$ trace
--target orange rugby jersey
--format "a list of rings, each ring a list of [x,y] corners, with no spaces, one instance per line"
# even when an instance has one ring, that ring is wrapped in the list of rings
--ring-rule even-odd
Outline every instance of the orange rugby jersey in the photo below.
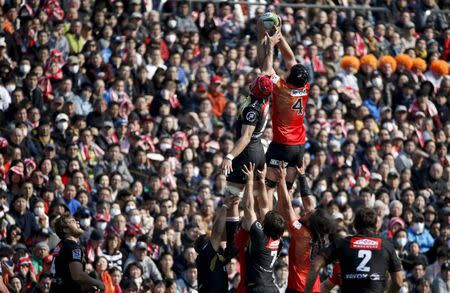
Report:
[[[289,224],[289,230],[291,237],[289,252],[289,265],[288,288],[298,291],[303,292],[305,288],[307,276],[311,265],[311,244],[312,236],[309,230],[305,226],[301,224],[299,220],[295,220]],[[320,280],[317,276],[313,288],[313,292],[320,292]]]
[[[304,124],[305,109],[309,95],[310,87],[309,82],[303,88],[296,88],[288,84],[277,75],[272,75],[271,79],[274,84],[274,87],[272,101],[272,114],[273,136],[273,141],[280,144],[291,145],[301,145],[306,143],[306,130]]]

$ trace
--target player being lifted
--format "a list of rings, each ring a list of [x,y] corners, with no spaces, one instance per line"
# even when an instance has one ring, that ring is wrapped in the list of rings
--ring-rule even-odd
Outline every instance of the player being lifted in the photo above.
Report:
[[[306,280],[313,256],[318,253],[320,249],[324,247],[327,242],[327,237],[332,232],[334,227],[333,220],[328,216],[326,211],[322,209],[315,209],[315,202],[306,180],[304,161],[301,167],[296,167],[299,179],[302,202],[306,213],[299,219],[292,206],[288,189],[286,183],[287,170],[281,161],[277,173],[279,183],[277,188],[279,204],[278,209],[288,223],[288,228],[291,238],[289,249],[289,269],[288,284],[286,292],[302,292],[305,290]],[[317,277],[314,281],[313,292],[321,292],[320,287],[320,281]]]
[[[341,289],[342,292],[380,293],[385,291],[387,280],[386,276],[389,271],[391,279],[389,292],[398,292],[403,282],[403,277],[401,263],[395,251],[393,244],[389,241],[380,237],[376,234],[377,220],[377,215],[375,210],[367,208],[362,208],[357,211],[354,222],[354,224],[357,234],[343,238],[336,238],[330,246],[321,251],[314,259],[308,274],[305,292],[313,292],[313,285],[319,271],[325,264],[338,260],[340,264],[342,284]]]
[[[278,290],[274,283],[273,272],[273,266],[281,249],[281,237],[285,229],[285,222],[282,216],[276,211],[269,211],[267,207],[267,194],[263,195],[264,199],[260,203],[259,211],[263,220],[262,224],[257,218],[254,208],[253,183],[255,167],[255,163],[250,163],[249,167],[244,166],[243,171],[246,177],[246,182],[243,199],[243,206],[244,214],[241,227],[250,233],[250,240],[246,252],[246,284],[248,293],[256,292],[271,293],[276,293]]]
[[[304,152],[304,145],[306,141],[306,132],[304,124],[305,107],[308,99],[310,86],[308,82],[309,78],[307,70],[303,65],[298,64],[292,51],[287,42],[281,34],[279,26],[276,28],[275,33],[271,36],[265,31],[264,26],[260,18],[257,25],[258,49],[257,53],[259,62],[265,64],[272,65],[267,67],[263,66],[263,74],[271,76],[271,79],[274,84],[272,99],[272,117],[273,139],[269,146],[266,155],[266,161],[268,168],[266,182],[268,189],[269,198],[272,198],[277,183],[276,172],[278,168],[279,162],[284,161],[287,165],[287,173],[286,177],[288,189],[291,189],[296,176],[296,166],[300,166]],[[274,72],[273,63],[274,47],[278,44],[286,67],[288,72],[284,80]]]

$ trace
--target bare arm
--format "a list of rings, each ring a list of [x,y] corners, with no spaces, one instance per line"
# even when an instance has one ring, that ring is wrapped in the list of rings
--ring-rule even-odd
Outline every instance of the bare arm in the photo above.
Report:
[[[242,126],[241,132],[241,136],[236,143],[230,153],[234,157],[235,157],[241,154],[241,153],[249,143],[251,139],[253,133],[256,127],[257,126],[244,124]]]
[[[400,291],[399,290],[403,284],[403,276],[402,271],[398,271],[396,272],[392,272],[390,273],[391,279],[390,287],[388,292],[392,292],[392,293]]]
[[[290,70],[292,66],[293,66],[298,63],[297,62],[295,58],[295,56],[292,50],[287,42],[284,37],[281,37],[280,43],[279,47],[285,63],[288,70]]]
[[[272,207],[271,201],[268,197],[267,190],[265,183],[266,174],[267,168],[265,164],[263,170],[257,170],[258,178],[258,183],[260,197],[259,195],[258,200],[259,211],[258,212],[260,219],[264,219],[265,216],[267,212],[271,210],[271,205]]]
[[[70,273],[73,280],[80,284],[87,286],[96,287],[102,290],[106,287],[105,286],[101,280],[98,280],[91,277],[84,271],[83,272],[82,264],[79,262],[70,262],[69,265]]]
[[[297,218],[297,217],[294,210],[292,206],[290,195],[286,184],[286,168],[284,168],[284,162],[281,162],[278,170],[279,174],[279,178],[278,183],[279,181],[277,188],[279,204],[282,206],[282,210],[284,211],[284,217],[285,217],[289,224],[298,219]]]
[[[334,284],[328,279],[327,279],[321,283],[321,293],[327,293],[331,291],[335,286],[335,284]]]
[[[242,226],[245,230],[249,231],[251,227],[256,220],[256,214],[254,210],[254,206],[253,185],[253,177],[254,167],[255,167],[254,163],[250,163],[248,167],[244,165],[243,172],[246,176],[246,182],[245,189],[243,197],[243,205],[244,215],[243,219]]]
[[[257,58],[258,64],[261,68],[263,66],[265,54],[265,49],[267,42],[265,35],[265,30],[261,18],[259,18],[257,22],[257,28],[256,26],[257,32]]]
[[[314,259],[312,263],[309,271],[307,276],[305,288],[304,293],[308,293],[312,292],[313,287],[318,274],[320,269],[326,264],[326,262],[323,256],[319,255],[317,255]]]

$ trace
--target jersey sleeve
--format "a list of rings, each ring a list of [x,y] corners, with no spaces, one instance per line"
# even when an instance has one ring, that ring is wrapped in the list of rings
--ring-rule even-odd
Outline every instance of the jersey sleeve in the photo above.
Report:
[[[295,221],[290,222],[288,228],[288,229],[292,236],[293,235],[299,234],[303,226],[299,220],[295,220]]]
[[[389,244],[385,245],[385,249],[387,250],[389,259],[388,263],[389,267],[388,268],[389,272],[397,272],[402,270],[402,266],[399,258],[398,257],[396,252],[392,244],[391,243],[387,243]]]
[[[248,106],[249,107],[245,107],[242,112],[242,124],[245,125],[250,125],[254,126],[257,125],[258,122],[260,117],[260,112],[256,109],[252,107]]]
[[[78,262],[82,263],[83,255],[82,247],[78,245],[72,244],[74,245],[68,245],[67,254],[67,256],[68,264],[72,262]]]
[[[249,232],[250,234],[250,238],[253,246],[257,248],[261,248],[261,246],[264,246],[264,241],[265,237],[262,225],[259,221],[255,221],[252,225]]]
[[[201,247],[200,247],[198,252],[197,253],[202,256],[210,256],[210,255],[215,253],[214,249],[213,248],[210,240],[209,240]]]

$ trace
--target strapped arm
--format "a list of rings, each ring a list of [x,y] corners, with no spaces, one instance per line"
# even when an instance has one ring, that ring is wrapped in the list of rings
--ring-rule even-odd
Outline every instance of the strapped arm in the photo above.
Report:
[[[285,179],[281,178],[280,177],[279,183],[277,188],[279,204],[280,205],[279,210],[283,211],[285,217],[289,224],[298,219],[296,215],[294,210],[292,206],[290,195],[287,187]]]
[[[221,239],[223,232],[225,228],[225,220],[227,212],[228,206],[224,203],[221,208],[218,211],[213,225],[212,230],[210,241],[213,248],[216,252],[219,248]]]

